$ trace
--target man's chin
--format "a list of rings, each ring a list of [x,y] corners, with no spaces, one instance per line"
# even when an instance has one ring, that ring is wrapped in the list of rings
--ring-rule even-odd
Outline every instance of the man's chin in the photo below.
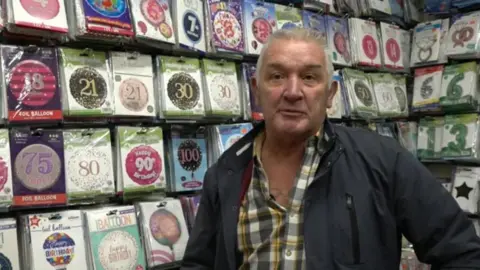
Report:
[[[302,135],[309,132],[310,131],[310,127],[308,121],[305,119],[297,119],[291,118],[293,119],[277,119],[280,121],[276,121],[275,125],[275,129],[280,133],[294,135]]]

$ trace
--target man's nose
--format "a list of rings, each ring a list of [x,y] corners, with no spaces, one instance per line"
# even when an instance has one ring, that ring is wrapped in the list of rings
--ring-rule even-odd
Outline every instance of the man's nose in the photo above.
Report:
[[[286,88],[284,95],[286,99],[293,101],[297,100],[302,98],[302,90],[301,92],[302,86],[302,80],[297,76],[290,76],[287,81]]]

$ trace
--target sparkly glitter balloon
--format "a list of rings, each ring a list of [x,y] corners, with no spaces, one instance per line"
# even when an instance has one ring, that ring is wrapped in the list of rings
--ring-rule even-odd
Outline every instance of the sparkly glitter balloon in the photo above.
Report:
[[[104,78],[98,71],[93,68],[89,67],[84,67],[82,68],[76,69],[70,78],[69,83],[69,88],[71,94],[77,102],[79,104],[87,109],[97,109],[101,107],[104,103],[106,99],[108,92],[107,84]]]
[[[41,144],[33,144],[22,149],[16,157],[14,164],[15,174],[23,185],[30,190],[43,191],[55,185],[59,178],[61,171],[62,163],[57,153],[51,147]]]
[[[68,178],[77,187],[84,191],[99,191],[105,184],[105,183],[113,178],[108,167],[111,166],[111,161],[105,152],[99,151],[94,147],[85,147],[77,150],[66,163],[66,168],[68,171]]]
[[[157,242],[168,247],[172,248],[175,243],[180,239],[181,235],[181,229],[179,221],[175,215],[169,211],[165,209],[157,209],[151,216],[149,222],[150,230],[153,237]]]
[[[199,86],[197,82],[191,75],[184,72],[180,72],[172,76],[168,82],[167,87],[167,93],[169,98],[175,106],[182,110],[188,110],[192,109],[197,105],[200,98],[200,90]]]
[[[139,254],[139,247],[135,238],[128,232],[121,230],[116,230],[110,232],[103,237],[98,247],[98,256],[100,263],[104,270],[129,270],[138,269],[137,261]]]
[[[193,173],[195,171],[199,168],[202,162],[202,152],[198,144],[194,140],[189,139],[182,141],[179,146],[177,152],[177,158],[182,168]]]
[[[54,268],[58,270],[62,269],[62,270],[66,269],[67,265],[71,263],[75,256],[75,243],[73,239],[67,234],[62,232],[56,232],[47,237],[43,244],[43,248],[45,253],[46,259]]]
[[[364,82],[360,81],[356,81],[354,85],[354,91],[357,97],[365,106],[369,107],[373,105],[373,98],[370,91],[368,87]]]
[[[213,78],[211,84],[210,83],[211,88],[212,96],[215,103],[223,110],[230,111],[234,109],[239,107],[238,104],[238,91],[235,82],[231,80],[228,76],[218,75]]]

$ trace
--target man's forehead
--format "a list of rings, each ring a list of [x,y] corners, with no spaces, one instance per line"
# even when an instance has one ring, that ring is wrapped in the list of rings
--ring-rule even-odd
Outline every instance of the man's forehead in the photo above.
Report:
[[[305,66],[312,66],[319,67],[325,66],[326,55],[323,47],[312,41],[292,40],[277,40],[272,42],[264,53],[264,62],[265,66],[276,65],[284,65],[293,64]]]

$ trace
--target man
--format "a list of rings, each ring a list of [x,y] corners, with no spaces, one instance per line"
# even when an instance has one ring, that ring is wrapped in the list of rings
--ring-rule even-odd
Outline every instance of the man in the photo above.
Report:
[[[322,46],[321,38],[314,32],[304,29],[276,31],[265,46],[258,61],[256,78],[252,78],[256,99],[262,108],[265,120],[223,154],[205,175],[203,192],[194,227],[189,240],[181,269],[207,269],[226,270],[243,269],[328,270],[339,269],[397,270],[399,266],[402,233],[413,243],[419,260],[433,265],[433,269],[480,269],[480,239],[476,235],[473,226],[452,197],[420,163],[394,140],[368,131],[331,125],[326,118],[326,109],[332,106],[336,88],[332,80],[333,67]]]

